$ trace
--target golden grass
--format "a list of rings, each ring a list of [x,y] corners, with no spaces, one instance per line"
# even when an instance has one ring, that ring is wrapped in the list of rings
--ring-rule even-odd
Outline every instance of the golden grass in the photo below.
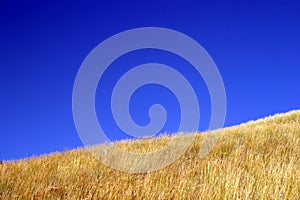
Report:
[[[182,157],[172,164],[160,170],[148,173],[137,173],[133,174],[118,171],[105,166],[99,162],[84,149],[80,149],[12,162],[3,162],[0,166],[0,199],[300,199],[300,110],[287,113],[221,130],[221,137],[212,150],[206,157],[199,159],[198,154],[204,134],[197,134],[195,142]],[[156,140],[147,139],[135,141],[128,141],[118,142],[118,146],[132,151],[145,152],[159,148],[168,143],[169,137],[165,136]]]

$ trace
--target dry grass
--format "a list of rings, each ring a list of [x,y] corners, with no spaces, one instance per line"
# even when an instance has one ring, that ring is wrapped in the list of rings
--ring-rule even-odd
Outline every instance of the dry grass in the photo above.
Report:
[[[197,156],[204,134],[197,134],[195,142],[181,158],[172,164],[161,170],[148,173],[133,174],[122,172],[109,168],[98,162],[85,149],[80,149],[12,162],[5,162],[0,165],[0,199],[300,199],[300,111],[294,111],[289,113],[260,120],[221,130],[221,137],[212,150],[205,158],[201,159]],[[154,140],[127,141],[118,143],[119,147],[140,152],[146,152],[162,146],[171,138],[164,137]]]

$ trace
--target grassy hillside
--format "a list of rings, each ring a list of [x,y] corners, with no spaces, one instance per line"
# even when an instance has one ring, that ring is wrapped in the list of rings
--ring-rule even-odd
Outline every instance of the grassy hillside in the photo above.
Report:
[[[164,169],[148,173],[132,174],[118,171],[107,167],[97,161],[85,149],[80,149],[12,162],[5,162],[0,165],[0,199],[300,199],[300,111],[295,111],[285,114],[278,115],[260,120],[254,121],[237,126],[221,130],[221,137],[212,150],[205,158],[199,159],[198,154],[204,134],[197,134],[195,142],[181,158]],[[167,137],[154,140],[124,141],[117,145],[130,150],[147,151],[161,146],[171,139]]]

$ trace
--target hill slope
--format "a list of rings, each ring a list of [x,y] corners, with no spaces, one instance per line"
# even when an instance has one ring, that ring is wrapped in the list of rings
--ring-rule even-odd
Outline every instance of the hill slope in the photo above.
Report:
[[[136,174],[125,173],[107,167],[97,161],[85,149],[80,149],[12,162],[5,162],[0,165],[0,199],[139,199],[252,199],[300,199],[300,111],[294,111],[279,115],[221,130],[221,137],[212,150],[205,158],[199,159],[198,153],[204,134],[197,134],[195,142],[181,158],[167,167],[155,172]],[[129,149],[156,149],[171,138],[165,137],[155,140],[125,141],[118,144]]]

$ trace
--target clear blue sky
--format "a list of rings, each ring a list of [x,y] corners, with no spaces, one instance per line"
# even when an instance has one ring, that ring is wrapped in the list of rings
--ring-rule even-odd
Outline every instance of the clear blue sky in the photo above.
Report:
[[[83,60],[94,47],[107,38],[122,31],[139,27],[156,26],[177,30],[193,38],[204,47],[216,63],[223,78],[227,95],[227,114],[225,127],[268,115],[300,108],[300,5],[299,1],[184,1],[43,1],[26,1],[6,0],[0,2],[0,89],[1,93],[0,104],[0,160],[14,159],[80,147],[82,143],[75,129],[72,113],[72,90],[76,74]],[[179,110],[172,94],[167,91],[157,98],[147,98],[147,92],[154,93],[162,89],[155,86],[147,86],[132,98],[132,118],[142,125],[147,123],[147,106],[157,101],[161,101],[171,113],[163,130],[170,132],[176,130],[179,119]],[[184,65],[182,60],[165,52],[144,50],[117,60],[114,65],[130,64],[134,65],[152,61],[163,63],[176,67]],[[111,86],[107,85],[96,94],[98,116],[104,123],[104,129],[111,130],[113,141],[121,138],[109,112],[109,100],[105,98],[101,99],[101,93],[110,91]],[[201,131],[206,128],[210,113],[209,98],[204,83],[194,82],[201,90],[201,115],[203,122],[200,126]],[[113,80],[123,72],[114,68],[106,73],[106,80]],[[193,71],[185,67],[182,73],[193,75]],[[106,105],[101,112],[98,104]]]

